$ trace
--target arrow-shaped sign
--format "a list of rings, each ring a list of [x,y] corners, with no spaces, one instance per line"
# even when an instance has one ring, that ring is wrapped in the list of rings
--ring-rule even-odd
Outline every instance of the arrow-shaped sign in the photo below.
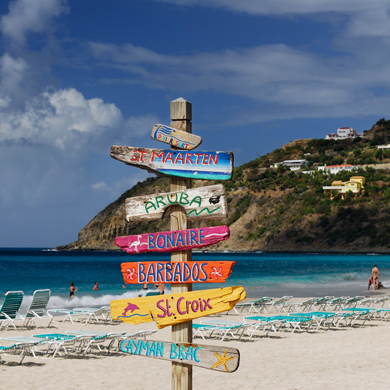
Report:
[[[203,187],[175,192],[163,193],[156,195],[148,195],[129,198],[125,200],[126,218],[128,222],[144,220],[150,221],[162,218],[166,209],[173,205],[178,205],[184,208],[188,221],[197,220],[222,219],[227,217],[227,206],[225,193],[223,184]]]
[[[112,146],[110,155],[113,158],[123,162],[129,165],[138,167],[159,175],[181,177],[191,179],[222,180],[230,180],[233,168],[233,154],[230,152],[201,152],[185,151],[166,149],[152,149],[124,146]]]
[[[212,370],[223,372],[233,372],[238,369],[240,361],[240,353],[238,349],[223,346],[207,345],[203,345],[188,343],[178,343],[163,341],[136,339],[125,339],[120,344],[120,350],[128,354],[148,357],[191,365]]]
[[[246,293],[242,286],[229,287],[180,293],[124,299],[111,301],[111,315],[112,319],[134,324],[155,321],[158,328],[163,328],[167,326],[184,322],[209,315],[231,310],[236,303],[246,298]]]
[[[115,244],[128,253],[135,254],[149,252],[165,252],[180,251],[195,248],[200,248],[215,244],[221,241],[228,239],[230,234],[229,227],[225,226],[217,226],[213,227],[210,227],[161,232],[155,233],[150,233],[128,236],[120,236],[115,238]]]
[[[176,262],[164,261],[151,261],[149,262],[129,262],[121,264],[121,269],[125,283],[130,284],[142,284],[146,283],[150,284],[163,283],[219,283],[226,282],[231,273],[232,266],[236,263],[233,261],[180,261]]]
[[[158,141],[174,146],[178,148],[186,150],[190,150],[194,149],[200,145],[203,139],[199,136],[164,125],[160,124],[156,124],[153,128],[151,132],[151,138]]]

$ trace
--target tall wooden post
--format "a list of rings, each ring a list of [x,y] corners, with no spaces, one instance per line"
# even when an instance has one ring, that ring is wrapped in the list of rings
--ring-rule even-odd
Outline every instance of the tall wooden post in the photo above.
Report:
[[[170,103],[171,128],[173,128],[192,133],[192,126],[191,122],[192,116],[192,104],[182,98],[178,98]],[[180,363],[172,362],[172,390],[192,390],[192,366]],[[192,321],[188,321],[183,323],[177,324],[172,326],[172,342],[192,343]],[[190,223],[187,219],[187,215],[181,207],[177,206],[172,206],[170,220],[170,226],[171,230],[181,230],[191,228]],[[170,191],[184,191],[192,186],[190,179],[171,179]],[[171,253],[171,261],[192,261],[192,250],[190,250],[174,252]],[[184,284],[171,284],[172,293],[178,293],[192,291],[192,283]],[[172,146],[171,149],[178,149]]]

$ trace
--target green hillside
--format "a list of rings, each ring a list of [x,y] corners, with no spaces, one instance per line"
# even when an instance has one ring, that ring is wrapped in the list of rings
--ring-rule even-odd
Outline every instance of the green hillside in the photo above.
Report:
[[[194,226],[229,225],[231,232],[230,239],[207,249],[211,250],[264,251],[285,251],[386,252],[390,250],[390,150],[377,149],[377,145],[390,144],[390,121],[381,118],[371,129],[364,132],[364,137],[337,141],[320,139],[297,140],[234,169],[233,180],[221,183],[225,186],[230,214],[226,220],[214,221],[205,221]],[[127,223],[125,219],[124,200],[129,197],[169,191],[169,179],[159,178],[149,178],[128,191],[98,214],[80,233],[77,241],[59,249],[81,250],[117,249],[113,241],[116,236],[169,230],[169,219],[146,223]],[[337,180],[346,181],[356,175],[365,177],[365,193],[355,198],[351,192],[343,201],[339,195],[332,200],[321,188]],[[292,159],[306,159],[313,174],[306,174],[300,171],[291,171],[284,167],[270,168],[275,163]],[[346,164],[360,166],[353,174],[344,172],[336,175],[327,175],[315,169],[320,165]],[[194,181],[194,187],[216,184],[208,181]]]

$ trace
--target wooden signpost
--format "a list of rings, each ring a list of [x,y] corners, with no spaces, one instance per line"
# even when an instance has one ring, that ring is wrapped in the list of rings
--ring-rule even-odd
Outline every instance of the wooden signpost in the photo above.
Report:
[[[115,320],[121,320],[126,323],[137,324],[154,321],[159,329],[172,325],[178,324],[209,315],[231,310],[238,302],[246,298],[246,293],[242,286],[235,287],[229,287],[213,289],[170,294],[135,298],[130,298],[111,301],[111,317]]]
[[[152,149],[124,146],[114,146],[111,147],[111,157],[132,166],[138,167],[159,175],[173,176],[185,178],[212,180],[227,180],[231,179],[233,167],[233,154],[229,152],[197,152],[177,150],[156,149]]]
[[[240,301],[247,297],[244,288],[240,286],[198,291],[192,291],[192,283],[224,281],[229,277],[234,262],[192,262],[192,249],[216,243],[229,237],[229,231],[227,227],[191,229],[191,221],[227,218],[227,205],[224,186],[216,185],[192,189],[192,179],[223,180],[231,179],[233,168],[233,154],[229,152],[203,152],[191,151],[201,143],[202,139],[192,134],[191,122],[192,110],[191,103],[180,98],[171,102],[171,127],[157,124],[153,127],[151,138],[172,145],[170,150],[115,146],[111,147],[111,157],[130,165],[144,169],[156,174],[171,177],[170,193],[143,196],[126,199],[126,221],[150,221],[162,218],[168,211],[170,216],[170,232],[153,233],[126,237],[117,237],[116,244],[129,253],[138,253],[150,251],[171,251],[171,262],[143,262],[122,264],[122,271],[126,283],[158,282],[171,283],[172,294],[117,300],[111,302],[111,318],[134,324],[155,321],[159,329],[172,325],[172,343],[158,341],[126,340],[121,343],[121,350],[127,353],[172,360],[172,390],[192,390],[192,366],[195,365],[225,372],[234,372],[239,366],[239,351],[221,347],[209,347],[192,344],[192,319],[231,310]]]
[[[133,355],[142,356],[171,361],[172,362],[183,363],[212,370],[231,373],[238,369],[240,361],[240,354],[238,349],[234,348],[230,348],[223,346],[191,344],[192,343],[175,343],[163,341],[136,339],[125,339],[120,344],[120,349],[124,352]]]
[[[115,238],[115,244],[128,253],[135,254],[149,252],[167,252],[191,249],[192,248],[200,248],[215,244],[229,238],[230,234],[229,228],[226,226],[218,226],[214,227],[210,227],[154,233],[150,233],[130,236],[120,236]]]
[[[210,261],[212,262],[203,261],[171,262],[169,261],[152,261],[148,262],[129,262],[121,264],[121,269],[123,276],[124,282],[128,284],[142,284],[146,283],[150,284],[163,283],[219,283],[226,282],[231,273],[232,266],[236,263],[233,261]]]
[[[175,191],[167,193],[140,196],[126,199],[125,204],[126,214],[126,218],[128,222],[145,220],[150,221],[160,219],[164,216],[165,211],[170,207],[175,206],[181,206],[185,212],[188,220],[197,220],[220,219],[227,217],[227,203],[224,188],[222,184],[192,189]],[[181,229],[173,229],[176,230],[183,230]],[[185,230],[187,227],[183,227]]]
[[[158,141],[186,150],[190,150],[194,149],[200,145],[202,141],[202,138],[196,135],[183,131],[164,125],[160,124],[156,124],[153,128],[151,134],[151,138]]]

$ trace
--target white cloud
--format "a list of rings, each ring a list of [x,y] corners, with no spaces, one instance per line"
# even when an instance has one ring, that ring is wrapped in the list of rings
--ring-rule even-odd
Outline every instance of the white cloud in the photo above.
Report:
[[[97,191],[109,191],[109,186],[103,181],[102,181],[92,184],[92,188]]]
[[[158,54],[145,57],[142,65],[143,71],[133,72],[133,65],[140,67],[139,59],[134,59],[133,55],[125,56],[126,49],[122,46],[107,45],[107,52],[103,48],[103,44],[99,44],[101,51],[92,51],[105,65],[115,67],[119,64],[123,70],[127,69],[127,79],[116,82],[140,83],[150,88],[169,90],[174,85],[180,85],[181,90],[192,92],[212,90],[218,92],[248,98],[255,103],[274,104],[285,113],[289,112],[292,117],[303,117],[322,116],[327,112],[327,116],[333,116],[332,112],[344,115],[353,115],[360,114],[364,98],[371,97],[370,111],[377,109],[376,113],[382,112],[383,106],[381,97],[376,97],[374,89],[378,87],[390,89],[390,81],[387,76],[389,69],[389,55],[381,53],[381,62],[376,64],[374,73],[364,53],[357,52],[352,55],[347,55],[324,58],[318,55],[281,44],[269,45],[211,53],[198,53],[193,55],[164,57],[162,63]],[[345,107],[340,113],[340,106]],[[293,110],[286,110],[290,106]]]
[[[1,18],[0,26],[1,32],[13,42],[21,44],[25,43],[26,34],[30,32],[41,33],[47,29],[53,17],[57,17],[68,10],[66,6],[68,0],[16,0],[9,3],[9,13]]]
[[[377,0],[374,2],[368,2],[365,0],[323,0],[319,1],[313,0],[264,0],[260,1],[256,0],[243,0],[239,1],[233,0],[160,0],[163,2],[171,3],[180,6],[198,6],[222,8],[237,12],[241,12],[253,15],[285,15],[292,14],[296,15],[315,14],[333,12],[349,14],[353,12],[362,12],[388,4],[387,0]]]
[[[104,103],[101,98],[87,99],[77,90],[72,88],[51,92],[47,91],[28,101],[24,110],[11,112],[5,109],[0,112],[0,141],[18,140],[22,139],[34,144],[42,144],[55,146],[61,149],[69,148],[77,149],[85,144],[92,136],[96,137],[103,132],[121,125],[124,121],[120,111],[114,104]]]

